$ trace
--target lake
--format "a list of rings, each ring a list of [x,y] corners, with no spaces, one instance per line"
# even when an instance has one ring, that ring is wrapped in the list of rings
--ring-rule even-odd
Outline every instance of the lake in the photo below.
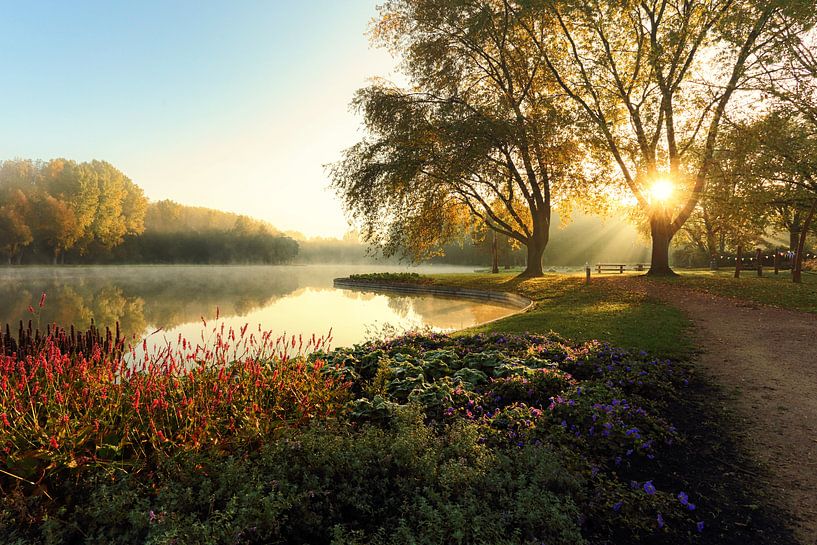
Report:
[[[337,289],[331,284],[334,278],[367,272],[407,271],[407,267],[360,265],[245,266],[142,266],[88,266],[0,268],[0,324],[10,323],[14,333],[18,321],[31,319],[42,328],[47,322],[87,328],[92,318],[99,327],[112,326],[118,321],[124,335],[135,340],[146,338],[151,345],[177,340],[179,334],[191,341],[200,339],[204,318],[210,329],[218,313],[220,322],[237,329],[246,324],[253,330],[260,328],[281,335],[325,336],[331,331],[332,347],[352,345],[385,330],[398,331],[427,328],[437,331],[452,331],[509,315],[517,310],[507,305],[427,295],[384,293],[362,290]],[[472,267],[427,266],[409,269],[414,272],[472,272]],[[42,292],[48,294],[44,308],[37,308]],[[28,310],[29,304],[40,312],[34,317]]]

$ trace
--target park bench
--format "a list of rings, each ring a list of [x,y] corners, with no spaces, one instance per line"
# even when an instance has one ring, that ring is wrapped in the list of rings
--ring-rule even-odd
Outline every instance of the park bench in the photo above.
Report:
[[[617,272],[621,275],[626,270],[644,271],[649,264],[638,263],[633,265],[621,264],[596,264],[596,269],[598,274],[602,274],[604,272]]]

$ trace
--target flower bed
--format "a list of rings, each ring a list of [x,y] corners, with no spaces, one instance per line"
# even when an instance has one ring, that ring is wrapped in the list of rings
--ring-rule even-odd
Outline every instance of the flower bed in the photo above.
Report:
[[[556,337],[484,335],[461,337],[414,335],[304,356],[237,357],[234,350],[195,351],[188,362],[150,358],[136,371],[97,352],[89,357],[64,357],[53,346],[21,362],[9,357],[2,361],[0,440],[6,455],[1,465],[0,536],[21,543],[188,543],[531,543],[688,542],[704,530],[692,497],[673,488],[662,472],[661,455],[682,439],[662,415],[666,403],[677,397],[687,381],[686,369],[671,361],[623,351],[595,342],[574,346]],[[222,349],[235,333],[222,332]]]

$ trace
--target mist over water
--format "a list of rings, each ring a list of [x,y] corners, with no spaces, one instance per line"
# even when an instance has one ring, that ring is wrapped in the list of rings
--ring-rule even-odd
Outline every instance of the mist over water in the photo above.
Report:
[[[358,273],[408,270],[401,266],[308,265],[303,266],[159,266],[29,267],[0,269],[0,323],[10,323],[14,332],[19,321],[31,320],[42,329],[49,323],[86,329],[93,319],[98,328],[113,327],[119,321],[123,335],[135,343],[146,337],[150,346],[160,346],[169,341],[175,343],[179,335],[195,343],[206,341],[219,313],[218,323],[237,330],[247,324],[251,331],[270,330],[276,335],[324,336],[332,332],[332,347],[357,343],[388,325],[399,331],[427,327],[440,331],[459,329],[501,317],[514,312],[513,308],[501,305],[421,295],[390,294],[336,289],[331,285],[334,278]],[[428,266],[410,269],[416,272],[470,272],[471,267]],[[37,303],[42,293],[47,293],[45,308],[39,309]],[[28,311],[29,304],[37,310],[37,316]]]

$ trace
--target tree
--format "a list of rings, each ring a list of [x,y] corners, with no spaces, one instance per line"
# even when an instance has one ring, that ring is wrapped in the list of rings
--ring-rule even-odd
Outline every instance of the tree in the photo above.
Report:
[[[34,239],[41,243],[51,252],[53,264],[57,264],[60,257],[68,249],[72,248],[77,241],[79,232],[77,228],[77,219],[72,209],[64,202],[43,192],[36,195],[32,200],[32,215],[35,219],[32,225]]]
[[[759,142],[759,150],[754,171],[766,182],[770,205],[777,207],[778,213],[785,212],[784,221],[793,220],[790,228],[798,230],[798,234],[793,272],[793,281],[799,282],[806,237],[809,231],[817,205],[817,134],[808,117],[799,112],[784,111],[772,113],[757,122],[757,129],[762,138]]]
[[[12,160],[0,162],[0,248],[6,253],[8,263],[21,263],[23,250],[31,244],[34,240],[32,229],[34,218],[29,197],[38,188],[41,179],[39,165],[33,161],[27,160]]]
[[[82,252],[93,241],[94,235],[92,228],[99,211],[100,191],[97,174],[86,163],[80,164],[64,159],[53,159],[42,167],[43,189],[70,208],[75,218],[74,226],[77,232],[71,234]]]
[[[15,258],[18,263],[21,258],[22,248],[31,243],[33,239],[32,232],[25,219],[28,214],[28,201],[24,194],[19,189],[14,191],[11,197],[0,206],[0,250],[6,253],[10,265]]]
[[[549,71],[572,101],[578,105],[595,129],[598,139],[651,225],[652,261],[649,274],[673,274],[669,265],[669,246],[675,234],[690,217],[704,192],[723,116],[734,93],[744,85],[756,60],[764,53],[784,7],[793,15],[796,9],[807,9],[810,2],[798,1],[705,0],[649,0],[625,2],[609,0],[520,0],[514,14],[537,47]],[[668,179],[676,187],[674,201],[660,199],[650,188]],[[702,153],[689,153],[698,146]]]
[[[708,256],[710,262],[717,263],[720,255],[726,251],[734,251],[760,243],[769,224],[769,217],[772,211],[770,204],[774,197],[761,174],[763,166],[762,140],[766,129],[754,122],[747,124],[728,124],[720,134],[713,154],[705,188],[696,208],[681,229],[682,233]]]
[[[414,260],[434,255],[444,242],[456,236],[466,224],[481,223],[527,247],[528,259],[523,276],[542,275],[542,256],[549,240],[550,218],[555,195],[586,178],[579,158],[585,153],[576,138],[578,132],[572,112],[564,108],[552,81],[545,77],[544,59],[532,50],[530,40],[513,19],[513,9],[508,3],[466,0],[391,0],[381,8],[381,18],[374,28],[374,40],[401,54],[411,89],[403,89],[380,82],[359,91],[352,105],[362,114],[369,136],[345,152],[343,160],[331,167],[332,181],[352,219],[360,223],[364,240],[379,247],[386,257],[400,253]]]

